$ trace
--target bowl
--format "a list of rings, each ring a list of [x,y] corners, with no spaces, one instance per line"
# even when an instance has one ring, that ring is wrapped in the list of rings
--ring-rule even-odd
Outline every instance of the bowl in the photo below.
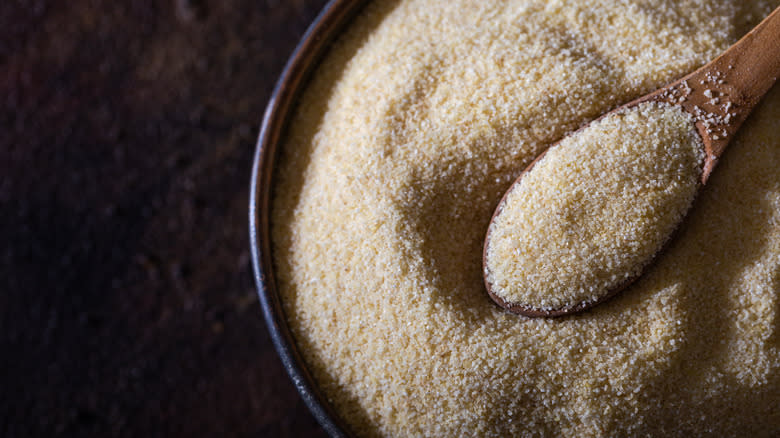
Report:
[[[286,125],[295,107],[295,102],[306,85],[307,80],[335,38],[344,28],[365,2],[361,0],[333,0],[328,3],[310,26],[289,59],[272,93],[262,121],[251,176],[249,219],[251,253],[254,274],[263,314],[274,345],[286,371],[309,409],[328,434],[333,437],[344,437],[348,435],[338,418],[319,391],[300,354],[288,326],[276,286],[272,261],[270,234],[270,202],[273,191],[274,171],[279,145],[284,137]]]

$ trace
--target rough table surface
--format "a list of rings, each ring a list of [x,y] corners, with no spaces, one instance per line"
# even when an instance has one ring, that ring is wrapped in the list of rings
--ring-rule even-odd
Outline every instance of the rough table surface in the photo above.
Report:
[[[0,237],[0,388],[0,436],[298,436],[315,437],[324,435],[299,398],[274,351],[261,316],[251,275],[247,225],[248,182],[258,124],[276,78],[301,34],[325,2],[321,0],[157,0],[91,1],[8,0],[0,3]]]

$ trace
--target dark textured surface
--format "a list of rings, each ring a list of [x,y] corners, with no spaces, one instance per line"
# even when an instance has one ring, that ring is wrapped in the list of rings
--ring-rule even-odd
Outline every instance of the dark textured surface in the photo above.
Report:
[[[0,3],[0,272],[0,436],[323,436],[281,367],[261,319],[250,269],[247,230],[248,183],[257,127],[276,78],[301,34],[322,6],[324,0],[183,0],[67,1],[8,0]]]

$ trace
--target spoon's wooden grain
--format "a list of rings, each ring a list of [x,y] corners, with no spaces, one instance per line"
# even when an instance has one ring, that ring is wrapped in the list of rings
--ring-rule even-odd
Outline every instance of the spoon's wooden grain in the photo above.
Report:
[[[602,116],[646,102],[662,102],[679,106],[694,117],[696,127],[702,139],[705,155],[700,184],[705,184],[722,154],[745,120],[762,98],[772,87],[780,74],[780,8],[777,8],[756,27],[714,60],[690,74],[666,86],[626,104]],[[488,228],[483,249],[483,272],[487,293],[497,304],[513,313],[531,317],[555,317],[579,313],[603,302],[624,289],[639,277],[641,273],[605,293],[595,301],[572,303],[556,309],[541,309],[522,303],[508,302],[495,294],[488,279],[486,257],[491,227]],[[502,209],[508,194],[545,154],[543,153],[530,163],[505,194],[495,211],[491,223]]]

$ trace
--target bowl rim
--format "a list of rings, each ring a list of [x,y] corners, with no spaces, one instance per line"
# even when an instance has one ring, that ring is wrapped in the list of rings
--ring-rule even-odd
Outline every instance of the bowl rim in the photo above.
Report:
[[[342,422],[319,390],[304,362],[288,326],[276,285],[271,254],[270,227],[269,212],[277,150],[296,100],[305,86],[308,78],[339,33],[365,4],[365,0],[330,0],[308,28],[288,60],[270,96],[261,124],[251,174],[249,208],[249,235],[253,272],[262,312],[272,341],[285,369],[308,408],[319,423],[331,437],[349,437]]]

